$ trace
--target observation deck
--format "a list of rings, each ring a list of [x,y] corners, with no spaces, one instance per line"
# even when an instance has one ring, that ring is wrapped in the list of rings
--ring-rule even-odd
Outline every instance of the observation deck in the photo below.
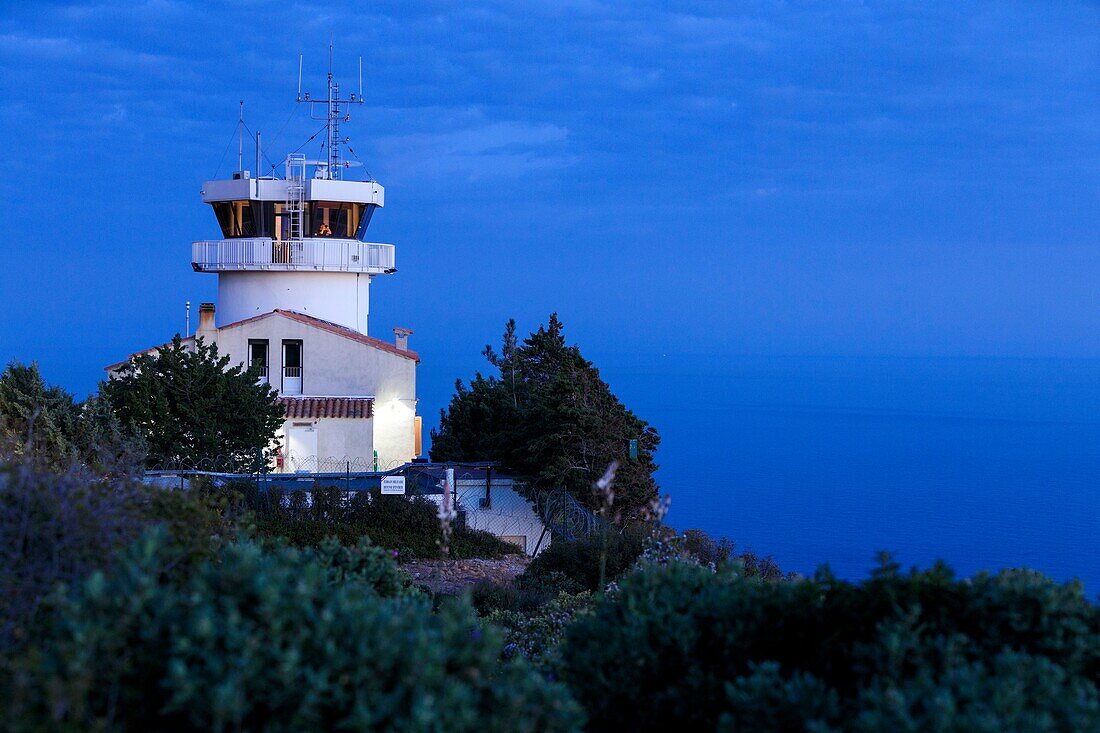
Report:
[[[348,272],[375,275],[395,272],[395,248],[392,244],[364,242],[359,240],[327,237],[281,240],[265,237],[194,241],[192,245],[192,268],[198,272],[273,271],[308,272]]]

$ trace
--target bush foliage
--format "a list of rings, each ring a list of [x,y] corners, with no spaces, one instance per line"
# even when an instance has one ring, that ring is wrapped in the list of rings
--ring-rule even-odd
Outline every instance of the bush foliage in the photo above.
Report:
[[[25,365],[12,361],[0,376],[0,453],[34,459],[37,463],[63,472],[75,464],[125,473],[144,460],[145,443],[134,431],[125,429],[109,405],[94,396],[79,404],[66,390],[45,382],[36,364]]]
[[[884,564],[866,581],[854,585],[821,572],[815,578],[770,582],[742,575],[735,564],[716,573],[696,563],[643,564],[622,579],[617,594],[602,599],[566,631],[560,673],[588,713],[590,731],[679,729],[741,731],[1003,731],[1100,730],[1100,701],[1095,683],[1100,670],[1100,610],[1084,598],[1080,584],[1059,585],[1036,573],[1012,570],[959,582],[945,566],[902,574],[894,564]]]
[[[173,464],[198,465],[202,460],[218,458],[223,470],[252,470],[266,461],[266,456],[285,417],[285,410],[276,400],[277,392],[268,385],[258,383],[256,372],[241,365],[232,365],[229,356],[220,355],[216,344],[208,345],[198,338],[194,349],[185,348],[178,334],[171,343],[151,353],[134,356],[112,378],[101,385],[100,392],[123,425],[142,435],[148,450],[147,465]]]
[[[310,498],[303,492],[257,494],[251,489],[251,503],[256,513],[255,527],[260,536],[284,537],[291,544],[298,547],[315,546],[326,537],[335,535],[343,544],[355,544],[362,537],[369,537],[374,544],[397,551],[402,558],[439,558],[441,532],[437,505],[426,499],[382,495],[378,492],[355,492],[350,497],[337,487],[313,490]],[[459,527],[451,533],[450,556],[454,558],[493,557],[519,552],[516,547],[487,532]]]
[[[662,562],[678,558],[696,562],[713,569],[721,568],[736,563],[744,575],[774,580],[782,577],[782,573],[772,557],[762,558],[750,552],[737,553],[733,542],[725,538],[716,539],[697,529],[687,530],[679,535],[658,525],[637,523],[611,527],[607,536],[606,581],[614,581],[632,568],[644,556]],[[560,581],[552,583],[555,588],[572,592],[579,590],[599,591],[600,557],[603,550],[603,539],[597,532],[571,541],[555,541],[536,557],[525,571],[524,578],[529,583],[552,581],[555,575],[567,581],[563,586]]]
[[[598,532],[570,541],[555,541],[536,556],[524,573],[528,582],[535,582],[557,573],[575,584],[578,590],[599,591],[600,571],[600,556],[603,549],[603,538]],[[607,581],[615,580],[632,567],[652,541],[654,529],[649,525],[635,524],[615,528],[608,533],[606,576]]]
[[[151,487],[126,476],[103,475],[75,463],[63,472],[51,470],[32,458],[24,457],[0,465],[0,599],[0,650],[24,643],[42,598],[58,583],[73,583],[110,564],[116,552],[152,526],[163,525],[167,533],[166,541],[176,548],[183,564],[193,564],[214,556],[220,544],[234,536],[241,508],[227,493],[199,485],[187,493]]]
[[[136,544],[112,574],[95,573],[67,596],[58,598],[45,637],[18,663],[9,709],[16,730],[162,730],[567,731],[579,728],[580,712],[563,689],[520,664],[500,662],[500,636],[491,628],[482,628],[469,605],[448,603],[433,616],[429,602],[391,583],[396,566],[374,547],[345,552],[329,544],[320,552],[283,547],[266,549],[249,540],[228,544],[216,562],[204,563],[179,579],[171,573],[173,554],[155,533]]]

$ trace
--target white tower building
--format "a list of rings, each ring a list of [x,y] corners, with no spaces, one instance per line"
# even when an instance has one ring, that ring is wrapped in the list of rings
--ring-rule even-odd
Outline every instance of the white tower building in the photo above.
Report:
[[[368,241],[367,229],[375,210],[384,205],[384,188],[376,182],[344,180],[344,171],[359,164],[341,158],[340,124],[349,120],[351,107],[364,101],[361,93],[343,97],[331,71],[331,48],[326,98],[317,99],[299,90],[298,101],[309,106],[312,118],[325,121],[324,159],[312,160],[296,152],[285,157],[284,176],[253,176],[249,170],[237,170],[231,179],[204,182],[201,197],[214,209],[223,238],[192,243],[192,266],[196,271],[218,273],[218,324],[229,323],[278,309],[293,310],[367,333],[370,278],[395,271],[394,245]],[[257,138],[257,170],[260,166],[260,146]]]
[[[212,206],[223,238],[193,242],[191,262],[194,271],[217,273],[219,302],[201,304],[198,331],[183,338],[186,348],[194,348],[200,339],[237,362],[254,367],[259,380],[276,389],[287,416],[278,436],[277,470],[294,471],[389,469],[411,460],[421,453],[421,421],[416,412],[416,370],[420,357],[408,347],[409,328],[394,329],[394,341],[384,341],[367,335],[371,278],[395,272],[394,245],[368,241],[367,232],[372,216],[384,203],[384,189],[376,181],[345,180],[346,171],[358,164],[341,158],[340,124],[349,120],[351,107],[363,102],[362,92],[343,97],[331,72],[331,46],[327,96],[319,100],[299,91],[298,102],[308,105],[313,118],[324,121],[323,156],[312,160],[296,152],[285,157],[283,175],[254,176],[243,168],[243,115],[238,169],[230,179],[207,181],[202,186],[202,200]],[[257,171],[260,167],[261,145],[256,135]],[[106,367],[113,375],[126,361]]]

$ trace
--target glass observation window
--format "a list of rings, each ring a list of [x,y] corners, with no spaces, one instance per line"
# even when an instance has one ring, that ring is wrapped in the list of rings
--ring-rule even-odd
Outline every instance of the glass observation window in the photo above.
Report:
[[[312,203],[310,237],[326,237],[349,238],[355,230],[351,229],[349,234],[349,222],[353,219],[357,222],[359,213],[355,211],[356,204],[342,202],[316,201]]]
[[[212,206],[219,223],[224,238],[239,238],[260,236],[260,231],[257,225],[258,212],[254,202],[245,200],[238,201],[212,202]]]
[[[316,201],[304,202],[301,233],[292,232],[291,217],[285,210],[286,206],[284,202],[237,200],[211,203],[223,236],[228,239],[266,237],[278,240],[292,239],[292,233],[305,237],[355,239],[366,241],[366,231],[377,205],[350,202]]]

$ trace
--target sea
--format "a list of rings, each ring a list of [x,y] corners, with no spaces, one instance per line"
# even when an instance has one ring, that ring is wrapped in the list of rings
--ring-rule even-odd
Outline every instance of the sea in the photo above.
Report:
[[[672,500],[668,523],[731,538],[740,549],[773,556],[783,570],[809,574],[824,564],[842,578],[865,578],[884,551],[904,567],[927,567],[942,558],[961,576],[1019,566],[1038,570],[1060,581],[1081,580],[1089,598],[1100,594],[1100,361],[1061,359],[860,357],[782,357],[655,354],[645,358],[605,355],[597,363],[617,394],[662,434],[657,481]]]

